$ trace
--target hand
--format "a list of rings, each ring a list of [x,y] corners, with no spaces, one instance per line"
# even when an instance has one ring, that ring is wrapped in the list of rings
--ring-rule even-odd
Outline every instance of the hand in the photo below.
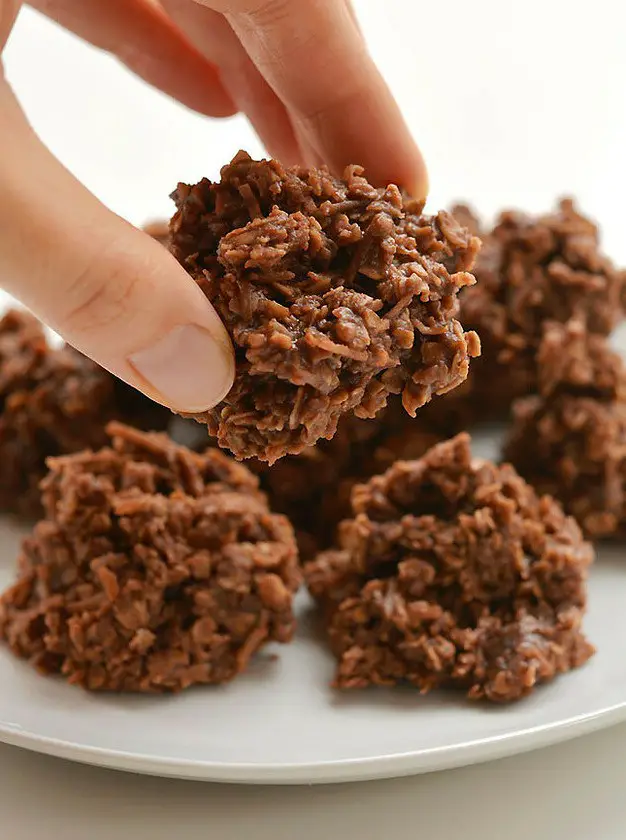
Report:
[[[35,0],[30,4],[100,48],[112,52],[140,76],[193,109],[212,116],[229,116],[241,109],[249,117],[270,152],[286,163],[327,164],[336,172],[352,161],[364,165],[370,181],[400,183],[418,197],[425,197],[427,186],[424,164],[387,87],[369,57],[348,0],[155,0]],[[33,132],[8,85],[0,73],[0,276],[2,285],[77,348],[154,399],[180,411],[200,412],[219,402],[232,385],[234,366],[232,347],[219,318],[189,276],[162,247],[106,209],[54,159]],[[17,0],[0,0],[0,51],[6,42],[21,3]]]

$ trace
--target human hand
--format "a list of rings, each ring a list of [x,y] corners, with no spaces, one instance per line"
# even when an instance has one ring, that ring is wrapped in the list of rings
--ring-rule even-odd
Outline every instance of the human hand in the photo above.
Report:
[[[427,185],[424,164],[391,95],[367,53],[348,0],[136,0],[34,0],[30,4],[89,41],[117,56],[140,76],[197,111],[213,116],[228,116],[240,110],[247,114],[270,153],[287,163],[327,164],[336,172],[352,161],[363,164],[371,182],[398,182],[419,198],[425,196]],[[233,349],[217,315],[190,277],[162,247],[109,211],[59,164],[34,134],[6,81],[0,76],[0,283],[79,350],[157,401],[184,412],[202,412],[218,402],[231,387],[234,372]],[[17,0],[0,0],[0,51],[6,42],[21,3]]]

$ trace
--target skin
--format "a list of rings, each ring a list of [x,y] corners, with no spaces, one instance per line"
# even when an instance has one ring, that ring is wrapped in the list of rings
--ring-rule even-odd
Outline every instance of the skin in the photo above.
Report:
[[[396,182],[421,199],[427,192],[425,165],[390,92],[368,54],[349,0],[34,0],[29,4],[92,44],[116,56],[135,73],[190,108],[211,117],[226,117],[240,111],[247,115],[269,151],[285,163],[326,164],[339,173],[347,163],[362,163],[370,180],[380,183]],[[0,71],[0,281],[5,288],[86,355],[161,403],[182,411],[202,411],[217,403],[231,387],[234,369],[232,347],[217,314],[184,271],[163,248],[104,207],[50,153],[30,127],[8,83]],[[21,5],[20,0],[0,0],[0,51],[4,47]]]

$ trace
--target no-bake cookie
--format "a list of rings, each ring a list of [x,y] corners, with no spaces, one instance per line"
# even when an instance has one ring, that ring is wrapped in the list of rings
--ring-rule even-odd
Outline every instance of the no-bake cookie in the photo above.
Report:
[[[69,682],[94,690],[156,692],[180,690],[197,683],[222,683],[244,670],[251,656],[268,641],[289,642],[295,628],[291,601],[300,579],[293,529],[285,517],[271,513],[252,473],[216,449],[200,455],[174,444],[165,435],[143,432],[115,423],[110,425],[111,447],[50,460],[51,471],[42,484],[46,516],[23,543],[17,581],[0,599],[0,632],[13,651],[44,673],[61,673]]]
[[[46,457],[102,446],[106,441],[105,426],[110,419],[122,419],[142,428],[163,429],[172,414],[121,381],[69,346],[55,348],[50,345],[40,322],[26,311],[10,310],[0,321],[0,487],[0,508],[30,518],[41,516],[39,483],[46,471],[45,462]]]
[[[180,184],[173,196],[179,210],[170,222],[171,251],[195,278],[224,321],[235,348],[237,364],[235,385],[221,404],[199,417],[223,446],[240,458],[255,456],[270,463],[288,453],[297,454],[321,439],[333,437],[340,417],[352,413],[361,418],[372,418],[383,408],[390,394],[401,394],[405,410],[412,415],[433,396],[453,389],[467,377],[469,358],[480,353],[475,333],[465,333],[458,319],[458,292],[475,282],[471,270],[480,242],[444,211],[430,217],[422,215],[422,204],[407,198],[393,184],[382,190],[369,184],[358,166],[347,167],[342,179],[333,178],[326,169],[285,168],[275,160],[254,161],[241,152],[222,171],[219,183],[205,179],[194,186]]]
[[[588,332],[583,322],[574,320],[566,325],[548,324],[538,355],[539,395],[515,402],[513,422],[505,447],[505,455],[539,491],[553,494],[579,522],[585,533],[592,538],[609,537],[626,532],[626,370],[620,356],[612,350],[605,338]]]
[[[398,397],[394,399],[371,420],[362,420],[352,416],[343,418],[334,437],[330,440],[323,440],[296,456],[286,456],[270,467],[257,461],[255,467],[268,494],[273,508],[288,515],[296,530],[302,559],[311,559],[315,553],[331,545],[339,522],[350,515],[350,492],[355,484],[385,470],[398,459],[419,458],[432,445],[442,439],[442,435],[422,422],[420,413],[413,419],[404,411]]]
[[[586,602],[586,572],[593,558],[593,548],[583,540],[579,527],[551,497],[540,497],[509,465],[499,466],[471,457],[469,436],[462,434],[433,448],[420,460],[398,462],[385,473],[354,489],[352,495],[353,517],[340,525],[338,547],[321,554],[304,568],[308,587],[323,609],[330,645],[338,661],[335,685],[344,689],[409,683],[423,692],[446,686],[466,689],[470,697],[502,702],[519,699],[553,676],[583,664],[594,652],[580,629]]]
[[[481,237],[483,244],[474,269],[477,283],[461,296],[461,320],[465,328],[478,331],[482,346],[481,358],[474,363],[467,381],[443,399],[433,402],[426,411],[430,423],[436,422],[449,431],[464,429],[476,421],[507,416],[514,399],[537,392],[537,350],[547,321],[564,323],[573,318],[583,318],[590,333],[607,336],[623,317],[626,272],[617,269],[602,252],[597,226],[577,210],[572,200],[564,199],[552,213],[536,216],[513,211],[503,211],[492,231],[486,230],[468,207],[458,206],[451,210],[459,221]]]

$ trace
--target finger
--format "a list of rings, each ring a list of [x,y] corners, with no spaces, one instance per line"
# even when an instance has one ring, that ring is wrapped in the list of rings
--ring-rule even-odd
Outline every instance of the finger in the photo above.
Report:
[[[362,31],[351,0],[344,0],[347,10],[352,20],[354,25],[357,29],[360,35],[362,35]]]
[[[424,197],[427,189],[425,165],[390,92],[368,53],[345,3],[338,0],[309,0],[305,3],[297,3],[292,0],[195,0],[225,14],[233,29],[256,66],[286,107],[296,130],[336,171],[351,162],[361,163],[372,180],[382,183],[393,181],[401,184],[418,197]]]
[[[305,156],[295,135],[294,130],[283,104],[260,74],[241,45],[237,37],[224,17],[208,9],[200,7],[189,0],[163,0],[163,6],[190,39],[196,48],[220,68],[221,75],[238,109],[248,117],[268,151],[287,165],[306,162]]]
[[[73,345],[107,369],[156,400],[179,411],[202,411],[218,402],[230,388],[233,378],[233,351],[223,325],[201,291],[166,249],[107,210],[54,159],[32,132],[8,86],[0,82],[0,195],[0,275],[6,288]]]
[[[22,4],[21,0],[0,0],[0,53],[5,45],[17,17],[20,7]]]
[[[222,82],[217,68],[194,47],[158,4],[150,0],[31,0],[30,4],[65,27],[96,46],[113,54],[141,78],[194,110],[208,115],[221,117],[233,115],[237,109]]]

